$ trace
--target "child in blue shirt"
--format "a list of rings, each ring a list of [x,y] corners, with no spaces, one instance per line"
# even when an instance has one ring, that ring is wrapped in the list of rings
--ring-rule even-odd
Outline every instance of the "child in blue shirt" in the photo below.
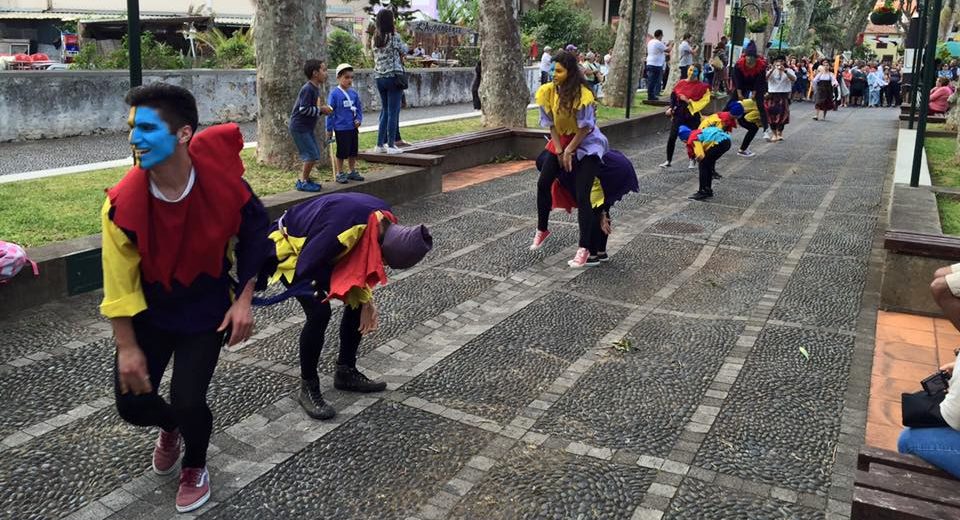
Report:
[[[310,179],[310,175],[315,165],[321,158],[320,149],[314,134],[315,127],[321,114],[328,115],[333,111],[330,107],[322,104],[320,97],[320,87],[327,81],[327,66],[322,60],[307,60],[304,66],[304,73],[308,80],[301,89],[292,110],[289,130],[303,162],[303,170],[295,186],[298,191],[317,192],[321,190],[321,186]]]
[[[326,119],[327,140],[331,139],[335,132],[337,147],[336,156],[338,173],[336,179],[338,183],[345,184],[350,180],[361,181],[365,180],[356,170],[356,161],[358,154],[359,128],[362,122],[362,105],[359,95],[352,87],[354,69],[350,64],[344,63],[339,65],[336,70],[338,87],[332,90],[328,97],[328,105],[332,107],[333,113]],[[344,160],[348,161],[350,169],[348,173],[344,173]]]

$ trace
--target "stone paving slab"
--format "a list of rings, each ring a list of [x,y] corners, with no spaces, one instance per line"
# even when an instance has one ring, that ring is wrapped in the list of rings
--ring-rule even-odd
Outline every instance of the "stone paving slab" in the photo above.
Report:
[[[526,250],[534,228],[535,173],[522,172],[395,207],[401,221],[430,223],[438,248],[421,267],[389,274],[392,283],[378,290],[382,329],[361,342],[359,366],[389,383],[388,392],[361,396],[331,389],[329,376],[336,353],[337,305],[320,369],[324,394],[340,412],[331,422],[310,421],[296,404],[298,335],[304,319],[296,301],[258,311],[255,340],[224,352],[209,396],[216,421],[209,464],[214,484],[213,502],[187,518],[393,518],[427,520],[450,518],[849,518],[853,460],[864,430],[871,330],[885,210],[878,202],[889,179],[896,115],[882,111],[841,111],[827,123],[812,122],[807,104],[796,104],[786,143],[755,143],[756,158],[723,157],[715,200],[701,204],[686,199],[698,182],[679,153],[675,167],[662,170],[664,133],[640,140],[624,152],[637,166],[641,188],[615,207],[610,263],[574,271],[564,265],[577,247],[573,215],[551,214],[553,236],[540,252]],[[99,292],[53,303],[0,325],[14,339],[0,350],[0,433],[0,518],[132,519],[172,518],[176,478],[157,479],[147,471],[154,432],[123,425],[113,408],[109,325],[95,318]],[[629,353],[612,348],[625,338]]]

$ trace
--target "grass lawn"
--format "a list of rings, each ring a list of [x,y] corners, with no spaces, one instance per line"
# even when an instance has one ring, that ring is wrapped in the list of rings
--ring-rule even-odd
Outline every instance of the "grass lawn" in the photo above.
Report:
[[[937,186],[960,188],[960,164],[955,159],[955,154],[957,143],[954,138],[927,138],[924,143],[933,184]],[[943,234],[960,235],[960,202],[950,197],[939,195],[937,201]]]
[[[117,182],[129,168],[126,167],[114,168],[34,180],[0,184],[0,238],[29,247],[34,247],[58,241],[94,234],[100,231],[99,211],[104,199],[104,190]],[[254,149],[247,149],[241,153],[247,168],[245,177],[260,196],[291,190],[296,173],[258,165],[254,159]],[[465,119],[411,126],[401,128],[402,137],[410,143],[482,129],[479,117]],[[624,110],[600,106],[598,110],[598,119],[602,121],[623,118]],[[376,132],[361,134],[359,144],[361,150],[374,148],[376,141]],[[657,110],[660,108],[642,104],[642,96],[636,96],[634,105],[636,114]],[[527,118],[528,126],[538,127],[538,111],[528,110]],[[357,166],[362,171],[370,171],[370,165],[362,161]],[[329,183],[329,173],[324,171],[320,177]]]

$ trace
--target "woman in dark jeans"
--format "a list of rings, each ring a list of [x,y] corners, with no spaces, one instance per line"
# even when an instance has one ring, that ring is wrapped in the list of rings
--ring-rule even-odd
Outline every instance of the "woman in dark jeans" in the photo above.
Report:
[[[376,152],[392,154],[402,153],[402,150],[396,147],[396,143],[399,139],[399,114],[404,90],[397,82],[405,80],[402,57],[407,51],[407,46],[396,32],[393,12],[387,8],[377,13],[373,52],[375,63],[375,75],[382,106],[380,116]]]

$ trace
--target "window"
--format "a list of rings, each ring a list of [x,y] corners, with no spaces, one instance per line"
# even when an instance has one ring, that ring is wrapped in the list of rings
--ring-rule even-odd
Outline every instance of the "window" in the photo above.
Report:
[[[886,42],[880,41],[878,40],[876,43],[876,48],[879,49],[886,49],[888,45]]]
[[[29,54],[30,50],[29,40],[17,40],[9,39],[7,40],[0,40],[0,54]]]
[[[713,13],[712,15],[713,19],[717,19],[718,15],[718,8],[719,0],[713,0]]]

